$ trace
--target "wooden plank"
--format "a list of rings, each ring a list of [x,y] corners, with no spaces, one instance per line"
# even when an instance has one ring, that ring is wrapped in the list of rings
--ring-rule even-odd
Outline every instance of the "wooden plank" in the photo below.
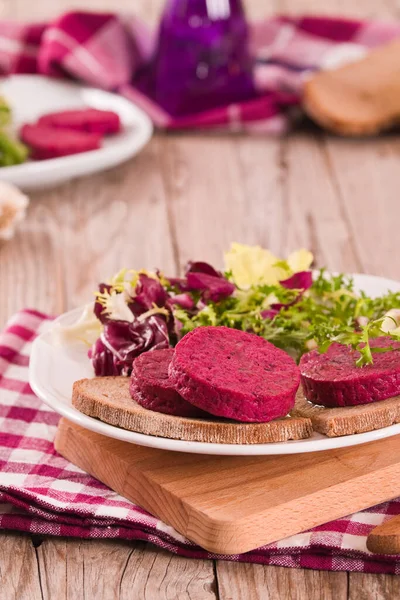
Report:
[[[40,575],[41,586],[42,588],[43,600],[52,600],[56,591],[58,600],[63,600],[69,598],[81,598],[83,591],[80,586],[82,582],[82,564],[78,566],[76,559],[74,561],[74,554],[76,551],[76,546],[80,547],[80,541],[51,538],[45,540],[41,540],[36,548],[37,564],[37,569]],[[110,575],[114,575],[111,568]],[[70,590],[74,594],[69,594]],[[109,567],[107,564],[107,571]]]
[[[63,12],[75,10],[82,10],[83,6],[81,0],[42,0],[35,6],[24,0],[3,0],[2,5],[1,17],[17,19],[27,21],[36,19],[37,21],[46,20],[57,17]],[[109,12],[110,11],[130,12],[139,15],[148,22],[155,22],[163,5],[163,0],[119,0],[113,3],[108,0],[85,0],[84,6],[84,10]]]
[[[217,600],[216,585],[213,563],[211,560],[195,560],[177,556],[149,545],[145,545],[137,552],[133,552],[127,562],[125,572],[121,584],[121,600],[129,600],[133,597],[139,600]]]
[[[41,577],[44,600],[52,600],[57,597],[57,600],[82,600],[86,598],[112,599],[121,599],[121,586],[126,566],[131,554],[142,549],[142,544],[129,544],[104,540],[96,540],[55,539],[49,538],[44,540],[37,550],[38,556],[38,563]],[[106,576],[103,575],[106,564]]]
[[[165,143],[165,152],[163,156],[163,170],[169,207],[171,214],[181,268],[189,260],[205,260],[222,267],[223,251],[228,249],[232,241],[272,245],[275,251],[278,244],[276,233],[282,221],[281,173],[279,166],[279,141],[271,138],[254,139],[252,144],[238,139],[239,148],[228,136],[216,136],[186,135],[169,137]]]
[[[319,600],[347,600],[347,572],[337,573],[325,571],[317,571],[258,565],[249,563],[241,563],[217,561],[216,569],[218,580],[218,590],[220,600]]]
[[[400,182],[400,172],[398,168],[398,157],[400,143],[398,139],[389,135],[372,141],[352,140],[345,140],[332,137],[327,138],[326,145],[327,159],[331,165],[332,173],[336,180],[346,219],[351,229],[351,234],[355,249],[362,262],[364,270],[369,273],[396,278],[400,278],[400,265],[393,257],[394,244],[398,237],[396,216],[398,209],[398,190]]]
[[[349,573],[349,589],[348,600],[393,600],[400,597],[400,578],[396,576],[388,575],[369,574],[359,573]]]
[[[32,203],[28,214],[28,218],[21,226],[14,239],[0,247],[1,274],[3,285],[0,286],[0,326],[4,324],[5,319],[18,310],[25,307],[32,307],[53,314],[64,309],[65,305],[64,291],[62,281],[60,249],[56,242],[58,228],[52,210],[45,202]]]
[[[2,9],[2,17],[28,20],[30,18],[35,17],[39,20],[52,18],[57,16],[64,11],[77,10],[82,10],[82,4],[81,0],[42,0],[38,6],[34,7],[25,0],[3,0]],[[117,9],[109,0],[85,0],[85,10],[98,11],[105,11],[116,10],[127,13],[130,12],[138,15],[146,21],[150,23],[156,23],[164,4],[164,0],[118,0],[118,5]],[[277,12],[282,9],[281,3],[277,0],[268,0],[260,2],[259,0],[244,0],[244,4],[248,14],[251,19],[259,19]],[[297,0],[296,4],[300,4]]]
[[[132,600],[130,599],[173,600],[183,598],[189,600],[216,600],[216,586],[213,562],[209,560],[193,560],[180,557],[141,542],[126,543],[121,541],[60,539],[46,538],[37,549],[38,563],[44,600],[82,600],[93,597],[97,600]]]
[[[41,585],[40,574],[37,566],[36,551],[29,536],[4,532],[0,532],[0,598],[6,600],[44,600]]]
[[[99,281],[106,279],[124,266],[135,268],[160,268],[172,274],[177,271],[172,248],[162,177],[156,166],[159,154],[164,151],[157,138],[137,157],[116,169],[33,194],[28,216],[14,239],[0,247],[1,272],[3,281],[10,282],[0,286],[0,323],[17,310],[26,306],[31,306],[51,314],[56,314],[75,306],[90,301]]]
[[[295,248],[308,247],[314,252],[317,264],[340,270],[358,271],[364,268],[351,239],[352,231],[344,212],[338,188],[325,155],[322,136],[301,133],[293,135],[289,141],[281,141],[271,138],[254,139],[238,138],[236,145],[231,145],[226,138],[209,138],[202,136],[169,138],[164,159],[164,178],[173,224],[180,265],[191,259],[203,259],[222,266],[223,253],[233,241],[262,245],[283,256]],[[211,209],[205,210],[206,197],[213,200]]]
[[[60,246],[63,252],[63,271],[66,284],[67,303],[69,307],[89,302],[99,281],[107,279],[123,267],[153,269],[157,267],[165,271],[174,273],[176,269],[170,235],[163,183],[157,165],[162,148],[156,138],[145,149],[141,154],[118,168],[90,178],[83,178],[71,184],[72,189],[63,188],[64,195],[61,201],[59,191],[51,192],[53,204],[59,202],[58,222],[60,227]],[[80,269],[75,268],[78,260]]]
[[[396,15],[396,0],[389,0],[384,3],[378,3],[374,0],[351,0],[351,3],[347,0],[337,0],[327,3],[320,0],[281,0],[279,4],[278,11],[282,13],[295,14],[299,14],[337,16],[341,16],[349,18],[374,18],[378,19],[389,18],[393,19]],[[248,0],[250,4],[252,0]]]
[[[344,212],[340,192],[324,152],[323,139],[320,135],[309,133],[292,134],[283,157],[286,170],[285,185],[285,196],[287,204],[284,246],[287,252],[291,249],[301,247],[310,248],[314,253],[316,264],[334,270],[352,272],[362,270],[363,266],[361,260],[353,243],[352,230]]]

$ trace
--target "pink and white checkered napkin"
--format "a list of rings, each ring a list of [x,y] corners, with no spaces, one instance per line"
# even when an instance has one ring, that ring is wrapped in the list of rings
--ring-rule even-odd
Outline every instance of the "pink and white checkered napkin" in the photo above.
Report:
[[[23,310],[14,316],[0,335],[0,529],[17,530],[37,534],[86,538],[106,538],[130,540],[145,540],[179,555],[196,558],[222,558],[228,560],[318,569],[400,574],[400,556],[373,555],[366,550],[366,538],[371,529],[391,516],[400,514],[400,499],[394,500],[266,546],[242,555],[216,557],[190,542],[173,529],[117,494],[58,455],[54,449],[53,442],[59,417],[33,394],[27,382],[30,346],[35,337],[49,321],[49,317],[33,310]]]
[[[251,25],[251,49],[255,62],[254,76],[257,96],[245,102],[231,104],[176,119],[167,113],[148,96],[140,92],[135,82],[136,73],[146,64],[154,48],[155,34],[136,18],[102,13],[70,12],[50,23],[34,24],[21,24],[0,20],[0,73],[40,73],[48,75],[74,78],[102,88],[119,92],[143,108],[158,127],[169,129],[210,129],[244,130],[256,133],[278,133],[286,130],[289,124],[288,107],[301,103],[301,86],[310,72],[359,57],[369,49],[400,36],[400,24],[393,22],[360,21],[325,17],[275,17]]]

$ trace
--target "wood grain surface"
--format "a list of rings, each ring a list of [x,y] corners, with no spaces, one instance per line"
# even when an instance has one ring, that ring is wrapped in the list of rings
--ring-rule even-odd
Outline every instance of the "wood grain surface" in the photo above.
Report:
[[[178,453],[139,446],[104,436],[62,419],[59,424],[54,444],[57,451],[71,462],[104,483],[119,494],[145,509],[203,548],[216,554],[240,554],[384,502],[400,494],[400,435],[354,447],[336,449],[322,452],[282,456],[215,456]],[[381,538],[379,549],[381,554],[387,553]],[[393,526],[389,532],[394,536]]]
[[[400,279],[400,264],[397,260],[400,138],[395,134],[368,141],[347,141],[308,131],[301,131],[283,139],[196,135],[192,134],[156,135],[141,155],[119,168],[33,195],[28,217],[15,238],[0,248],[0,326],[17,309],[30,305],[54,315],[88,300],[97,282],[123,266],[142,267],[158,266],[173,274],[191,257],[220,263],[222,252],[232,240],[261,244],[280,254],[302,245],[313,249],[318,263],[334,270],[361,271]],[[400,597],[400,577],[321,572],[224,562],[196,561],[176,557],[144,544],[35,538],[3,532],[0,537],[0,600],[162,599],[283,600],[391,600]],[[0,18],[45,20],[70,8],[135,11],[151,23],[157,18],[163,0],[0,0]],[[399,18],[398,0],[331,0],[245,0],[250,16],[259,17],[276,12],[295,14],[304,12],[366,17]]]

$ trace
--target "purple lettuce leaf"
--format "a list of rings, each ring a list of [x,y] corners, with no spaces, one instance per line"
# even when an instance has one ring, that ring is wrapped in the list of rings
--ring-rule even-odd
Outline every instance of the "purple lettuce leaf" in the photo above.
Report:
[[[312,271],[302,271],[292,275],[292,276],[286,279],[279,282],[284,288],[289,289],[293,289],[306,290],[311,287],[313,282],[312,277]]]
[[[133,302],[138,304],[144,308],[143,312],[151,309],[155,305],[160,307],[164,307],[168,299],[168,294],[158,279],[155,279],[144,274],[140,274],[138,282],[136,286]]]
[[[92,347],[89,353],[95,372],[96,376],[113,375],[129,375],[131,371],[133,360],[143,352],[169,347],[169,338],[166,319],[159,315],[153,315],[141,322],[137,320],[131,324],[125,321],[114,321],[110,320],[104,324],[104,330],[100,337]]]
[[[186,276],[189,273],[203,273],[215,277],[224,277],[221,273],[215,270],[209,263],[197,261],[189,261],[186,266],[185,272]]]
[[[288,308],[295,305],[301,298],[303,293],[299,293],[291,302],[283,303],[275,303],[271,304],[270,309],[270,310],[278,312],[283,309]]]
[[[209,264],[205,262],[196,261],[188,263],[185,270],[185,278],[168,278],[170,285],[178,289],[181,293],[174,297],[179,299],[171,301],[181,306],[186,309],[191,310],[188,292],[201,292],[201,300],[206,303],[210,301],[217,302],[231,295],[236,290],[235,285],[227,280],[224,275]]]
[[[96,300],[94,304],[94,312],[95,316],[99,319],[99,321],[103,323],[107,321],[108,320],[108,316],[107,315],[103,313],[104,308],[102,304],[97,300]],[[99,286],[99,292],[102,293],[106,292],[110,292],[112,286],[104,283],[100,283]]]
[[[170,285],[177,288],[181,291],[186,291],[187,289],[187,282],[186,278],[176,277],[170,277],[166,279]]]
[[[174,296],[169,299],[168,304],[171,305],[177,305],[187,310],[193,310],[195,307],[195,303],[192,297],[187,293],[182,293]]]
[[[159,280],[150,277],[144,274],[140,274],[135,290],[135,296],[128,303],[128,307],[136,318],[156,305],[160,307],[165,307],[169,299],[169,295],[163,287]],[[97,299],[94,304],[94,314],[103,324],[110,321],[109,316],[104,311],[103,306]],[[111,292],[112,285],[101,283],[99,286],[99,293]]]
[[[312,279],[312,271],[303,271],[294,274],[289,278],[279,282],[284,288],[294,290],[301,290],[299,294],[290,302],[286,303],[274,303],[267,309],[261,312],[261,317],[265,319],[272,319],[283,309],[288,308],[296,304],[302,297],[304,291],[310,288],[313,282]]]
[[[232,295],[236,288],[234,284],[222,277],[217,277],[199,272],[190,272],[187,276],[188,287],[190,291],[202,291],[202,300],[217,302]]]
[[[191,289],[188,284],[187,275],[190,273],[202,273],[218,278],[222,278],[223,276],[220,272],[216,271],[211,265],[205,262],[195,261],[189,261],[185,268],[185,277],[172,277],[168,278],[168,282],[169,282],[171,286],[178,288],[181,292],[190,291]]]
[[[114,357],[112,352],[105,346],[100,338],[93,344],[88,353],[89,358],[91,359],[94,370],[96,376],[107,376],[105,375],[114,376],[119,375],[119,372],[114,362]]]
[[[271,320],[278,314],[280,309],[275,309],[271,308],[269,309],[263,310],[260,314],[263,319],[271,319]],[[280,305],[283,306],[285,305]]]

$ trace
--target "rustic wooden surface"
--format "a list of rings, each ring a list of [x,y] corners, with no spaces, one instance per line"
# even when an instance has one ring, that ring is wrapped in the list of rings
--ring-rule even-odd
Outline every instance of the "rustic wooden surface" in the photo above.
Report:
[[[0,248],[0,325],[16,310],[28,305],[55,314],[86,301],[98,281],[124,265],[135,267],[158,267],[175,274],[190,257],[219,263],[222,252],[232,240],[260,244],[282,254],[301,245],[312,249],[319,264],[335,270],[362,271],[400,279],[400,265],[395,253],[398,238],[399,136],[386,136],[374,141],[344,141],[316,133],[300,132],[283,139],[192,135],[157,135],[140,156],[112,171],[75,181],[51,190],[33,194],[28,218],[14,240]],[[196,561],[173,556],[146,544],[35,538],[4,532],[0,537],[0,600],[124,599],[261,600],[346,600],[389,600],[400,597],[400,579],[392,576],[320,572],[224,562]],[[135,10],[150,22],[155,20],[163,0],[0,0],[0,18],[44,19],[71,8]],[[256,18],[274,12],[314,12],[376,17],[398,17],[398,0],[337,0],[327,3],[320,0],[246,0],[250,15]]]

